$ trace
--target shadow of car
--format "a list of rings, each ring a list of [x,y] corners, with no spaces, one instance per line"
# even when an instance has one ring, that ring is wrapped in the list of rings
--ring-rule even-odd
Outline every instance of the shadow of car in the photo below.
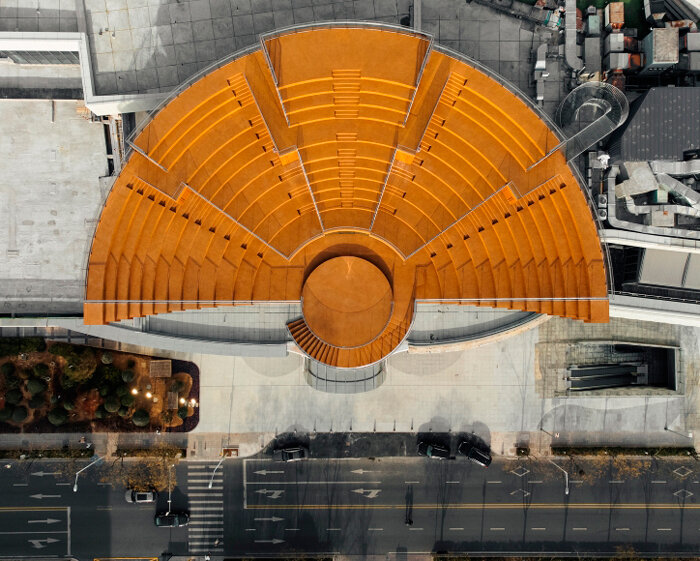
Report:
[[[450,451],[448,447],[439,444],[431,443],[424,441],[418,443],[417,450],[418,454],[424,456],[435,459],[446,459],[450,457]]]

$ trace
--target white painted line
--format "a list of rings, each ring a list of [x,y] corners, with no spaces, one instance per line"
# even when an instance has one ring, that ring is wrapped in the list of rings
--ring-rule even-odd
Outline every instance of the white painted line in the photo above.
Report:
[[[656,530],[661,531],[672,531],[672,529],[670,528],[659,528]]]
[[[406,481],[403,483],[408,484],[418,484],[421,482],[419,481]]]
[[[575,484],[582,484],[583,482],[583,480],[570,480],[570,483]]]
[[[244,458],[243,463],[243,510],[247,509],[247,465],[248,460]]]
[[[628,531],[631,529],[629,528],[617,528],[614,530],[619,531]]]
[[[35,531],[16,531],[0,532],[0,535],[12,535],[33,534],[62,534],[67,533],[67,530],[59,531],[45,531],[37,530]]]
[[[490,484],[500,484],[503,482],[501,481],[488,481],[485,483]]]
[[[188,485],[191,484],[200,483],[198,484],[205,483],[208,485],[210,478],[206,479],[191,479],[187,480]],[[216,478],[215,476],[214,481],[216,483],[222,483],[223,480],[220,478]]]
[[[411,527],[408,529],[411,531],[422,531],[425,529],[421,528],[417,528]]]
[[[188,496],[195,497],[204,497],[221,498],[223,497],[223,493],[218,492],[212,493],[205,493],[197,492],[195,493],[188,493]]]
[[[248,482],[248,485],[266,485],[264,486],[283,485],[291,486],[298,485],[366,485],[370,484],[374,485],[378,485],[382,483],[381,481],[363,481],[359,480],[355,481],[334,481],[328,480],[306,481],[281,481],[273,482],[262,480],[263,481]]]
[[[58,486],[68,486],[72,484],[69,482],[58,482],[54,484]]]
[[[327,531],[341,531],[341,528],[327,528]]]
[[[448,529],[451,531],[462,531],[465,529],[462,527],[452,527]]]
[[[547,529],[543,527],[541,527],[533,528],[535,527],[531,528],[531,530],[536,531],[544,531]]]
[[[498,528],[490,528],[491,531],[505,531],[505,528],[500,527]]]
[[[257,530],[254,528],[246,528],[245,531],[248,532],[254,532]]]
[[[587,531],[587,528],[583,527],[575,527],[574,526],[573,531]]]
[[[652,480],[651,483],[654,484],[666,484],[666,481],[664,480]]]
[[[298,528],[285,528],[284,532],[285,531],[300,531],[300,529]]]
[[[16,487],[26,487],[30,484],[26,483],[14,483],[13,486]]]
[[[211,489],[207,486],[188,486],[188,491],[205,491],[209,490],[218,491],[222,491],[224,486],[220,485],[212,485]]]
[[[529,481],[530,484],[541,484],[544,482],[540,480],[536,480],[538,481]]]
[[[446,481],[446,484],[458,484],[461,482],[457,481]]]
[[[383,531],[383,528],[368,528],[368,531]]]
[[[96,509],[99,510],[112,510],[112,506],[97,506]]]
[[[70,557],[71,555],[71,506],[67,507],[66,533],[67,531],[67,556]]]
[[[612,484],[622,484],[625,482],[621,480],[610,480],[609,483]]]
[[[223,501],[219,499],[202,500],[196,499],[198,500],[189,500],[190,504],[205,504],[212,505],[221,504],[223,509]]]
[[[98,482],[97,485],[100,486],[111,486],[113,485],[112,482]]]

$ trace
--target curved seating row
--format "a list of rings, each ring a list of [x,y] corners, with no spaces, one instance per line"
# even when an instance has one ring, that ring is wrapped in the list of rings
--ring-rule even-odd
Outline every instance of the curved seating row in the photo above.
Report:
[[[94,238],[88,271],[85,323],[102,323],[168,311],[255,300],[299,300],[305,276],[321,254],[331,256],[363,248],[380,253],[387,269],[409,264],[411,294],[390,328],[363,351],[325,348],[312,338],[303,321],[290,325],[291,336],[307,354],[341,366],[358,366],[396,346],[409,326],[413,299],[453,301],[549,313],[591,321],[607,320],[605,269],[596,230],[584,196],[561,153],[542,159],[560,141],[519,98],[473,67],[430,49],[425,37],[385,30],[321,29],[265,39],[265,51],[253,52],[211,73],[173,99],[134,140],[135,149],[109,195]],[[314,60],[298,56],[300,52],[315,52]]]

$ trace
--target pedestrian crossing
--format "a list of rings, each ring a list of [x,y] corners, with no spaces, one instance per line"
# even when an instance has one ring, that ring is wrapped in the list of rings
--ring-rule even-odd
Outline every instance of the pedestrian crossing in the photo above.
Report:
[[[223,485],[223,470],[221,465],[216,469],[218,462],[188,462],[187,467],[187,491],[189,499],[190,520],[188,526],[188,545],[190,554],[224,553],[224,508]]]

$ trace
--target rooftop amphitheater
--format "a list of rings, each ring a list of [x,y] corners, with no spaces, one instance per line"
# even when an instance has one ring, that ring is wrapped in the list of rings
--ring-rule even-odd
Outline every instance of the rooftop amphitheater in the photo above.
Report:
[[[176,95],[133,137],[131,154],[106,200],[89,257],[84,322],[93,325],[174,311],[266,301],[301,301],[302,315],[287,325],[291,337],[304,354],[331,367],[361,367],[381,361],[405,339],[421,302],[459,303],[556,315],[591,322],[608,321],[605,263],[595,224],[586,199],[563,154],[561,137],[522,98],[474,64],[433,45],[430,36],[388,26],[322,26],[288,30],[261,37],[260,47],[225,62]]]

